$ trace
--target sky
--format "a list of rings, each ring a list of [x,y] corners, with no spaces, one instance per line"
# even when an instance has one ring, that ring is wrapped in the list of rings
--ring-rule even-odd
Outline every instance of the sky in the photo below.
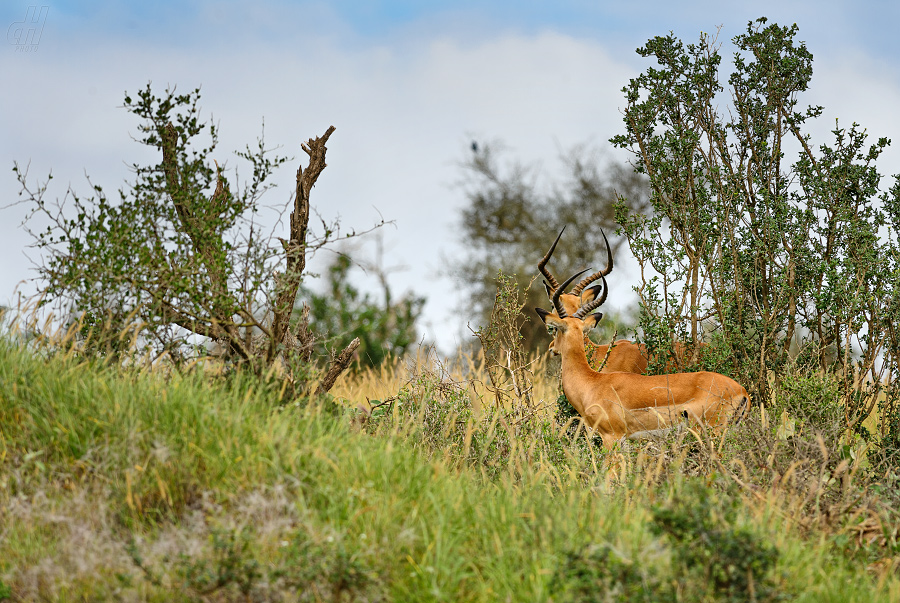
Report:
[[[448,261],[460,255],[459,214],[466,203],[460,169],[472,140],[502,141],[509,157],[538,167],[545,183],[561,173],[560,153],[580,144],[605,152],[608,138],[622,132],[623,85],[652,64],[634,52],[651,37],[672,32],[686,42],[697,42],[701,32],[718,33],[726,57],[730,56],[729,41],[759,16],[782,25],[795,24],[814,57],[812,86],[800,102],[826,107],[812,132],[815,143],[826,142],[837,118],[843,126],[858,121],[874,138],[885,136],[896,141],[879,164],[884,175],[900,173],[900,54],[895,32],[900,19],[900,3],[893,0],[716,2],[490,1],[248,2],[174,2],[50,1],[43,5],[9,0],[0,4],[0,25],[7,28],[7,45],[0,44],[0,72],[5,82],[0,108],[0,303],[14,303],[14,291],[33,292],[37,256],[21,224],[26,208],[15,204],[19,191],[11,166],[30,164],[32,183],[53,171],[47,199],[63,198],[68,186],[85,195],[90,190],[85,175],[112,192],[130,177],[128,164],[158,160],[133,139],[139,122],[122,108],[124,96],[151,84],[159,92],[172,85],[184,92],[201,86],[203,113],[219,123],[221,136],[215,158],[235,164],[234,151],[256,143],[264,121],[266,143],[294,159],[275,176],[278,186],[263,199],[271,207],[287,206],[296,167],[307,158],[298,145],[335,125],[328,147],[328,165],[312,194],[312,205],[326,220],[339,218],[344,228],[365,229],[382,219],[393,223],[380,230],[393,293],[412,291],[427,298],[421,334],[447,352],[472,336],[466,325],[474,319],[458,284],[446,275]],[[617,258],[608,305],[620,309],[633,302],[628,258]],[[31,13],[41,26],[24,47],[22,22]],[[358,286],[376,293],[376,280],[358,273]],[[370,261],[376,245],[372,240],[357,252]],[[310,264],[319,271],[330,258],[321,252]]]

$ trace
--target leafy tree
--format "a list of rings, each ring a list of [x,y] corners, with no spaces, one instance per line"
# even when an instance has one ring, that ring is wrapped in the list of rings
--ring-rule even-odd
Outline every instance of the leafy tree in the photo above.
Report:
[[[496,145],[473,145],[473,153],[462,165],[465,175],[463,186],[469,204],[462,211],[461,240],[468,253],[452,266],[452,272],[462,286],[471,291],[472,311],[481,325],[488,325],[494,306],[498,272],[515,278],[519,289],[528,289],[519,325],[525,348],[532,351],[545,348],[547,343],[543,325],[531,318],[534,306],[547,306],[547,297],[541,282],[532,280],[537,273],[536,265],[565,225],[566,230],[550,262],[555,274],[565,277],[581,268],[605,265],[607,251],[600,230],[605,231],[616,254],[621,242],[615,235],[616,226],[614,205],[618,194],[628,201],[633,212],[642,212],[646,204],[646,187],[644,178],[635,174],[630,167],[611,162],[605,165],[583,147],[575,148],[562,159],[568,173],[565,181],[552,183],[546,191],[540,187],[538,169],[515,162],[502,166]],[[629,326],[627,317],[608,315],[596,337],[606,340],[612,337],[618,322],[620,338]]]
[[[321,355],[326,354],[325,345],[330,335],[340,349],[355,339],[361,341],[358,352],[359,363],[364,366],[379,366],[386,358],[402,356],[418,339],[416,327],[426,299],[409,294],[395,300],[388,284],[384,270],[375,269],[382,289],[381,300],[376,300],[368,293],[363,293],[351,283],[350,274],[354,264],[349,256],[341,253],[327,269],[327,288],[324,294],[308,293],[310,326],[317,337],[317,349]]]
[[[138,141],[156,151],[160,159],[155,165],[133,165],[134,180],[118,191],[118,199],[113,201],[99,185],[92,185],[93,197],[83,198],[70,189],[61,202],[46,202],[47,181],[30,189],[26,170],[14,166],[31,213],[50,221],[46,229],[32,233],[43,261],[38,269],[43,303],[54,305],[58,311],[74,313],[86,339],[83,349],[120,356],[136,349],[153,360],[165,355],[177,366],[197,353],[197,343],[215,341],[227,360],[246,366],[260,374],[277,361],[286,363],[299,380],[312,355],[312,336],[302,323],[289,323],[308,255],[337,236],[338,224],[328,225],[318,238],[309,234],[310,194],[325,166],[326,144],[334,128],[300,146],[309,157],[309,166],[298,168],[287,239],[266,236],[258,220],[261,196],[274,185],[269,180],[276,169],[288,161],[265,147],[261,137],[256,148],[235,153],[250,176],[241,182],[235,169],[235,185],[228,180],[226,165],[213,161],[218,139],[218,125],[200,120],[200,89],[182,95],[170,90],[156,97],[149,84],[134,97],[125,95],[124,108],[141,119]]]
[[[770,377],[778,378],[794,358],[835,374],[843,385],[846,428],[856,428],[883,394],[888,415],[896,411],[899,342],[893,325],[900,297],[898,185],[882,192],[876,161],[889,142],[885,137],[868,146],[866,133],[854,123],[849,129],[835,126],[833,143],[814,145],[806,129],[823,112],[822,107],[802,107],[798,99],[811,82],[813,56],[802,42],[796,42],[797,26],[781,27],[763,18],[749,23],[746,32],[734,38],[733,68],[724,85],[720,79],[721,49],[716,39],[702,34],[699,43],[685,45],[672,34],[651,39],[636,52],[657,62],[625,86],[624,131],[611,142],[634,153],[636,169],[649,179],[651,212],[642,214],[620,205],[617,216],[641,269],[640,298],[642,328],[652,347],[671,346],[674,339],[714,342],[725,362],[717,369],[734,374],[761,401],[769,400]]]

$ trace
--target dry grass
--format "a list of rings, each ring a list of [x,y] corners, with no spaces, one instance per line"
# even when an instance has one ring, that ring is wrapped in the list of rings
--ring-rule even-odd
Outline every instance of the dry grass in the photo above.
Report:
[[[899,599],[896,503],[867,473],[864,451],[847,462],[805,427],[794,436],[778,435],[778,422],[759,413],[721,438],[684,432],[661,441],[629,443],[606,453],[580,435],[574,438],[554,420],[558,382],[545,357],[532,360],[534,409],[523,409],[511,385],[496,398],[481,357],[437,358],[430,350],[380,369],[347,374],[332,391],[346,411],[323,406],[276,406],[277,394],[258,382],[230,381],[225,389],[207,376],[159,378],[66,359],[39,360],[4,347],[0,356],[0,580],[18,600],[357,600],[550,601],[577,600],[582,588],[615,600],[617,589],[639,588],[664,601],[676,583],[684,600],[725,600],[726,592],[685,561],[685,547],[705,550],[655,531],[665,511],[722,544],[708,550],[724,567],[775,546],[777,560],[759,582],[778,596],[811,601],[891,601]],[[392,399],[393,411],[357,424],[356,403]],[[686,501],[699,515],[685,515],[677,501]]]
[[[342,376],[330,392],[337,400],[352,407],[380,402],[395,396],[420,375],[427,374],[443,382],[455,384],[467,390],[473,409],[480,411],[484,402],[497,399],[490,381],[483,352],[479,351],[474,354],[461,352],[453,357],[440,357],[432,347],[422,347],[409,356],[383,363],[381,366],[362,370],[358,367]],[[532,396],[536,413],[549,418],[555,411],[556,401],[559,395],[559,361],[545,353],[532,356],[528,362],[528,369],[533,377]],[[511,382],[507,380],[498,397],[506,408],[522,403]]]

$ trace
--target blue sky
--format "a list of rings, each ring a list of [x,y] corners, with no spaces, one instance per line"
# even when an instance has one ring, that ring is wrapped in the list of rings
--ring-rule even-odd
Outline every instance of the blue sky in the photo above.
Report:
[[[752,3],[708,0],[688,2],[659,1],[621,2],[575,0],[531,1],[463,0],[398,1],[264,2],[187,2],[168,0],[146,3],[98,0],[47,2],[55,16],[51,26],[85,30],[102,29],[105,35],[118,36],[137,35],[147,39],[163,40],[195,28],[212,12],[260,15],[251,35],[280,32],[325,24],[336,28],[336,33],[349,34],[361,41],[395,43],[399,37],[444,34],[473,39],[511,32],[529,35],[551,29],[571,35],[611,43],[631,42],[633,46],[652,36],[673,30],[684,35],[726,24],[731,31],[744,26],[747,21],[763,15],[782,24],[799,23],[809,42],[829,45],[819,51],[859,47],[874,55],[896,55],[895,29],[900,17],[900,4],[892,0],[836,1],[789,0],[781,1],[766,0]],[[17,16],[29,2],[6,2],[0,12],[5,21]]]
[[[606,140],[621,131],[621,86],[649,65],[633,51],[650,37],[672,31],[688,43],[722,25],[720,39],[729,57],[728,41],[759,15],[783,25],[796,22],[815,59],[813,85],[803,102],[827,108],[814,136],[822,143],[835,120],[860,122],[872,134],[896,140],[881,167],[886,174],[900,173],[900,50],[895,31],[900,19],[900,2],[594,2],[567,0],[548,2],[499,1],[365,2],[63,2],[51,1],[37,52],[21,53],[10,42],[0,49],[0,71],[7,81],[0,99],[0,207],[14,201],[18,190],[10,170],[13,161],[30,162],[33,176],[55,173],[50,198],[63,197],[67,185],[86,192],[85,172],[109,190],[118,187],[127,176],[126,162],[154,160],[130,139],[137,123],[121,108],[125,91],[133,92],[150,81],[160,90],[171,84],[184,90],[203,86],[203,107],[221,123],[220,160],[234,161],[230,152],[254,141],[265,118],[267,140],[296,158],[266,200],[275,207],[286,203],[292,175],[300,158],[299,143],[333,125],[338,128],[329,145],[329,165],[314,193],[313,202],[326,218],[341,216],[344,226],[364,228],[382,217],[396,223],[384,231],[386,260],[395,290],[412,289],[428,297],[424,333],[447,349],[467,337],[465,305],[452,281],[440,275],[446,258],[458,253],[456,223],[465,198],[458,186],[460,162],[472,138],[504,141],[512,156],[537,165],[548,179],[560,170],[559,152],[583,143],[603,151]],[[0,210],[0,301],[9,299],[12,289],[32,275],[23,249],[29,240],[19,227],[22,207]],[[11,1],[0,4],[0,24],[9,27],[23,19],[30,2]],[[628,291],[627,257],[613,282],[616,291]]]

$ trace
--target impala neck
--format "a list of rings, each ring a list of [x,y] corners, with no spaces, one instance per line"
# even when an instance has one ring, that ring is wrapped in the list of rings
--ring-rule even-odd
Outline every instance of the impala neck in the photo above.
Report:
[[[572,406],[584,417],[585,410],[582,398],[583,393],[583,387],[587,382],[584,376],[588,376],[592,379],[599,374],[591,368],[587,359],[581,331],[576,332],[564,333],[559,352],[561,357],[562,385],[566,397]]]
[[[583,337],[573,336],[567,333],[560,353],[564,371],[565,373],[566,369],[579,371],[583,369],[593,372],[587,359]]]

